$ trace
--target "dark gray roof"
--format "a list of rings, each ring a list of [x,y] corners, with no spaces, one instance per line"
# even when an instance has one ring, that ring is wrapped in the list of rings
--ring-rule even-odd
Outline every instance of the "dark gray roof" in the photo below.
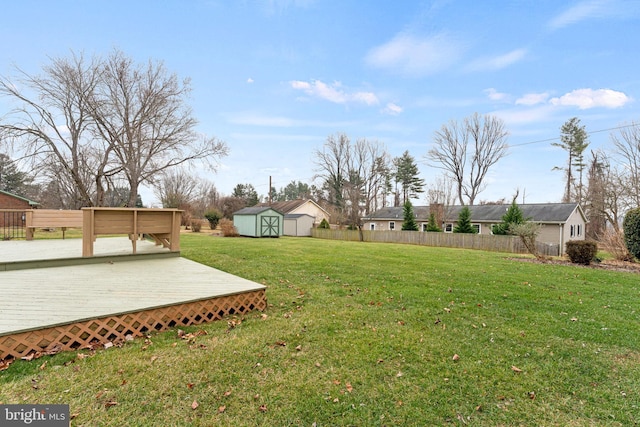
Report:
[[[368,216],[367,216],[362,219],[369,220],[402,220],[404,217],[403,207],[384,207],[372,213]],[[413,207],[415,218],[421,219],[428,220],[429,214],[429,206],[415,206]]]
[[[277,213],[281,214],[281,213],[274,209],[270,207],[266,206],[255,206],[253,207],[246,207],[235,212],[234,211],[234,215],[256,215],[264,212],[270,210],[272,210]]]
[[[565,222],[577,208],[580,210],[580,215],[584,215],[577,203],[548,203],[544,204],[518,204],[525,218],[538,222],[547,223],[556,223]],[[471,212],[471,222],[500,222],[510,205],[504,204],[502,205],[480,205],[468,206]],[[373,213],[369,216],[362,218],[365,220],[402,220],[404,216],[402,207],[385,207]],[[457,221],[459,213],[463,206],[457,205],[443,208],[446,216],[445,221]],[[427,221],[429,216],[429,206],[414,206],[414,213],[417,219],[423,221]]]

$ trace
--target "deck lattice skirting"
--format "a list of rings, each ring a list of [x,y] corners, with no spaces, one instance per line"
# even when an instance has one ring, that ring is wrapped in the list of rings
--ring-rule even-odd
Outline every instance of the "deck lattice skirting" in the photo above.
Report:
[[[136,312],[127,313],[86,320],[24,332],[12,333],[0,337],[0,360],[25,357],[33,352],[64,351],[81,349],[97,342],[102,343],[124,341],[128,335],[138,337],[153,331],[162,331],[175,327],[195,325],[221,319],[226,315],[243,314],[254,310],[263,311],[267,306],[265,290],[259,289],[254,291],[218,297],[157,308],[146,309]]]

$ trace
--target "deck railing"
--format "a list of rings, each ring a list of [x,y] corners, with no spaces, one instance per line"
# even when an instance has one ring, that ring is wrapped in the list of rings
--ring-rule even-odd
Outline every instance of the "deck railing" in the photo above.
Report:
[[[25,210],[1,209],[0,212],[0,240],[25,239]]]

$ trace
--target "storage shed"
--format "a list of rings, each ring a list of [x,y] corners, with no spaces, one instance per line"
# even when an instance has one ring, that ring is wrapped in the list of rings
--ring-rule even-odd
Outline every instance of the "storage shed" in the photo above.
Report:
[[[286,214],[284,217],[284,235],[291,236],[311,236],[311,228],[313,227],[315,218],[313,216],[306,214]]]
[[[283,235],[284,229],[284,215],[270,207],[247,207],[235,212],[233,216],[233,222],[238,232],[241,236],[256,237],[278,237]]]

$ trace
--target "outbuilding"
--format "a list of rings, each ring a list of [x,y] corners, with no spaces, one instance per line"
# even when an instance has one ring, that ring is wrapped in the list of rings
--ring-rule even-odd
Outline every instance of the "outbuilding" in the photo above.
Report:
[[[255,237],[279,237],[283,235],[284,229],[284,215],[278,211],[270,207],[247,207],[235,212],[233,216],[233,222],[240,236]]]
[[[306,214],[286,214],[284,217],[284,235],[291,236],[311,236],[311,229],[313,228],[315,219],[313,216]]]

